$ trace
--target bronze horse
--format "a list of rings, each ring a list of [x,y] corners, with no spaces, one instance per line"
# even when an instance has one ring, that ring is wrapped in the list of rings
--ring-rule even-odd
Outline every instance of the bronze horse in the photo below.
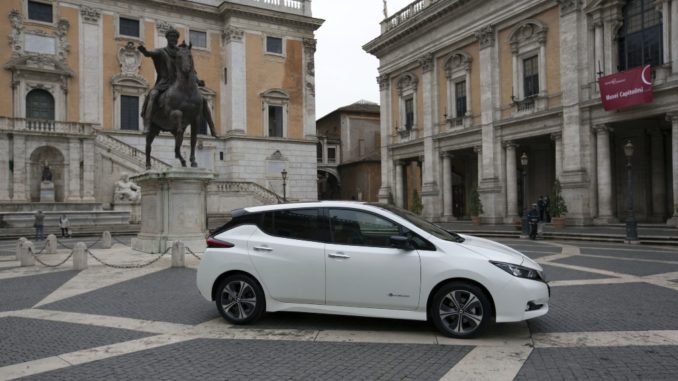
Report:
[[[175,158],[179,159],[184,168],[187,163],[180,153],[186,128],[190,123],[191,127],[190,162],[192,167],[198,167],[195,158],[195,149],[199,126],[206,121],[213,136],[216,136],[212,117],[206,101],[199,91],[191,51],[192,45],[183,43],[178,46],[178,51],[175,61],[176,74],[174,83],[157,98],[157,105],[152,116],[149,132],[146,136],[146,168],[151,169],[151,145],[156,136],[162,131],[170,132],[175,137]]]

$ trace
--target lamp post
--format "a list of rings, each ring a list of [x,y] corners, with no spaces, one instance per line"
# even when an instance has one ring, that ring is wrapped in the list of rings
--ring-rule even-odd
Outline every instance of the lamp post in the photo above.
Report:
[[[281,173],[283,181],[282,185],[283,187],[283,203],[286,203],[286,185],[287,173],[286,169],[283,169],[283,171]]]
[[[522,225],[522,236],[529,236],[529,228],[527,218],[527,180],[526,182],[527,174],[528,156],[524,151],[520,158],[520,161],[522,169],[523,194],[523,202]]]
[[[637,223],[634,211],[634,202],[632,180],[632,166],[631,161],[634,151],[634,147],[630,140],[628,140],[624,146],[624,153],[626,157],[627,181],[627,204],[628,212],[626,222],[626,243],[633,243],[638,241],[637,228]]]

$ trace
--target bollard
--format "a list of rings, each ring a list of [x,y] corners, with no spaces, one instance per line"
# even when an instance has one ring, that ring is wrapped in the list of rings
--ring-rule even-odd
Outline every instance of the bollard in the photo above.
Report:
[[[104,231],[102,237],[102,243],[101,247],[105,249],[110,249],[112,246],[112,239],[111,235],[109,231]]]
[[[73,270],[82,270],[87,269],[88,265],[87,260],[87,246],[82,242],[78,242],[75,246],[73,250]]]
[[[50,254],[56,254],[57,252],[57,239],[55,235],[53,234],[49,234],[47,238],[46,243],[45,253]]]
[[[179,241],[175,241],[172,246],[171,253],[172,259],[172,263],[171,267],[185,267],[185,246],[183,242]]]
[[[22,238],[19,238],[16,244],[15,257],[16,260],[20,262],[21,256],[22,245],[28,240],[24,237],[20,237]]]
[[[25,240],[22,245],[20,252],[20,257],[21,267],[34,266],[35,264],[35,259],[31,252],[33,249],[33,244],[30,240]]]

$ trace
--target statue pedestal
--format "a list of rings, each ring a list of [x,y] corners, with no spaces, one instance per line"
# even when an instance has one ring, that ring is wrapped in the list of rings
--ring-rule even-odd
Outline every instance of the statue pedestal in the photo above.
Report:
[[[166,171],[148,171],[132,178],[141,188],[141,230],[137,237],[132,239],[132,245],[133,249],[149,253],[164,253],[167,248],[171,248],[175,241],[181,241],[194,252],[201,252],[205,250],[207,230],[206,219],[206,185],[214,177],[213,173],[206,169],[196,168],[172,168]]]
[[[137,224],[141,222],[141,204],[138,202],[133,202],[126,200],[115,200],[113,206],[113,210],[123,212],[129,212],[130,218],[128,223]]]
[[[40,186],[40,202],[55,202],[55,190],[54,183],[50,181],[41,181]]]

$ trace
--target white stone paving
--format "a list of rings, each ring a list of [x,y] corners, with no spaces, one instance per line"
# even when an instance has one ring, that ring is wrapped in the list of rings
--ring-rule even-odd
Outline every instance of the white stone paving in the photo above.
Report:
[[[235,328],[220,318],[197,325],[191,325],[31,308],[24,310],[1,312],[0,317],[22,317],[148,332],[154,336],[64,354],[0,368],[0,380],[6,380],[35,374],[198,338],[240,339],[247,340],[283,340],[329,342],[389,343],[475,346],[472,350],[444,376],[441,380],[511,380],[517,375],[533,348],[630,346],[649,345],[678,345],[678,331],[637,331],[542,333],[531,334],[525,322],[495,325],[487,336],[472,340],[457,340],[438,335],[434,331],[418,332],[398,331],[396,326],[391,330],[369,331],[301,329],[281,329]],[[552,262],[578,255],[610,259],[637,260],[625,257],[618,258],[581,254],[580,247],[552,242],[540,242],[528,252],[539,252],[538,245],[556,246],[562,248],[560,253],[538,258],[537,263],[609,276],[603,279],[553,281],[549,284],[554,287],[642,282],[677,290],[678,284],[670,281],[678,278],[678,271],[646,276],[636,276],[604,270]],[[34,306],[36,307],[162,270],[170,266],[170,257],[166,256],[150,266],[138,269],[110,269],[90,259],[89,269],[82,271]],[[109,250],[94,250],[95,254],[107,263],[126,264],[144,264],[154,257],[134,252],[118,244]],[[67,264],[55,269],[39,266],[8,270],[0,274],[0,279],[5,279],[71,269]],[[19,262],[9,257],[0,262],[0,268],[19,266]],[[69,252],[63,250],[47,259],[51,263],[59,262]],[[191,256],[186,256],[187,267],[196,267],[199,261]],[[645,262],[676,264],[678,261],[640,259]],[[678,259],[678,252],[663,248],[658,250],[677,254]]]

